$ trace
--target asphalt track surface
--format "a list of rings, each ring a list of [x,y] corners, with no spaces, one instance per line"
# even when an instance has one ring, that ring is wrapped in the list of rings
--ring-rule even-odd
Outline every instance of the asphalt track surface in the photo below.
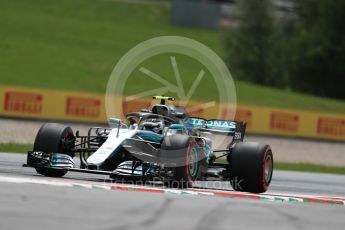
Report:
[[[19,229],[98,229],[106,230],[123,229],[236,229],[343,229],[345,222],[345,206],[336,204],[303,203],[259,200],[254,199],[200,195],[179,195],[170,193],[123,191],[119,190],[85,189],[78,187],[66,187],[61,183],[86,183],[96,185],[115,185],[103,176],[70,172],[64,178],[54,179],[58,186],[52,186],[45,184],[49,178],[38,175],[34,169],[20,167],[25,161],[25,155],[1,153],[0,158],[0,230]],[[289,196],[332,197],[345,197],[345,176],[322,174],[276,171],[268,194],[281,194]],[[217,191],[232,190],[226,183],[217,183],[207,185],[210,191]],[[35,183],[23,183],[28,180],[35,181]],[[197,185],[202,187],[206,184],[201,182]]]

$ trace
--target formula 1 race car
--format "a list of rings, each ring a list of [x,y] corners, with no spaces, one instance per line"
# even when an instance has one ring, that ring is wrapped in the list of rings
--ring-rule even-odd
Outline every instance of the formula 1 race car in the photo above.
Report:
[[[61,124],[51,123],[44,124],[39,130],[35,140],[33,151],[28,151],[26,167],[34,167],[39,174],[54,177],[62,177],[69,171],[107,175],[114,180],[133,181],[161,181],[166,187],[185,188],[192,186],[194,181],[207,180],[215,180],[230,181],[234,190],[257,193],[261,193],[267,190],[272,178],[273,168],[273,158],[272,151],[269,145],[243,142],[246,126],[244,122],[224,120],[206,120],[201,118],[189,117],[184,107],[171,105],[167,106],[165,101],[174,99],[169,97],[155,96],[161,101],[150,109],[145,109],[139,112],[130,113],[126,115],[126,123],[116,118],[109,118],[112,128],[100,128],[94,127],[89,129],[88,135],[81,136],[78,130],[75,134],[70,127]],[[226,143],[223,149],[213,149],[216,142]],[[80,166],[77,168],[73,159],[78,154],[80,159]],[[220,162],[218,159],[223,157],[227,159]]]

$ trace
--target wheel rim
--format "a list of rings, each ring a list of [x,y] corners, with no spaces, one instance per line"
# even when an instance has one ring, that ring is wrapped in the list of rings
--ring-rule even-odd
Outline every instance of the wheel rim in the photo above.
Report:
[[[198,155],[197,151],[193,146],[190,151],[189,157],[188,160],[188,168],[189,174],[191,177],[195,177],[197,175],[198,169]]]
[[[264,172],[265,182],[268,183],[270,182],[272,174],[273,163],[272,159],[272,155],[269,153],[268,153],[265,158],[264,165]]]
[[[73,136],[74,138],[74,135],[72,131],[69,131],[63,138],[64,141],[66,141],[72,138]],[[65,149],[65,146],[61,145],[59,149],[60,153],[68,153],[65,151],[69,151]]]

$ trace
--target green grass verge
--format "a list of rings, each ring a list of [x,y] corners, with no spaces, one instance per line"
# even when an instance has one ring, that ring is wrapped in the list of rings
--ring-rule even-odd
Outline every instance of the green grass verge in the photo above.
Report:
[[[0,5],[0,26],[1,30],[0,39],[0,84],[16,85],[57,89],[99,92],[104,93],[109,76],[117,61],[130,49],[142,41],[158,36],[171,35],[185,36],[201,42],[209,47],[221,56],[225,57],[221,31],[210,31],[206,30],[173,26],[170,22],[170,8],[166,6],[141,4],[131,4],[102,0],[1,0]],[[332,112],[339,113],[345,113],[345,103],[340,101],[326,99],[289,92],[237,81],[236,84],[239,103],[267,106]],[[180,55],[176,55],[176,59],[181,71],[185,88],[189,89],[200,70],[200,64]],[[148,60],[141,64],[170,81],[172,80],[172,70],[168,54]],[[126,95],[158,87],[157,82],[151,81],[137,69],[131,74],[130,87],[126,88]],[[216,96],[216,89],[211,79],[207,81],[207,70],[204,79],[197,89],[195,99],[209,99]]]
[[[329,166],[319,165],[315,164],[301,163],[292,163],[274,162],[274,170],[284,170],[291,171],[308,172],[323,173],[336,174],[340,174],[345,175],[345,167]],[[225,163],[228,162],[224,159],[218,159],[217,162],[220,163]]]
[[[345,167],[338,167],[309,164],[299,163],[287,163],[275,162],[274,167],[275,170],[284,170],[293,171],[310,172],[325,173],[338,174],[344,174],[345,176]],[[28,144],[22,144],[10,143],[6,144],[2,143],[0,145],[0,152],[19,153],[23,153],[23,154],[27,153],[28,150],[32,150],[33,146],[34,145]],[[219,162],[225,162],[225,160],[220,159]]]
[[[26,144],[8,143],[0,143],[0,152],[20,153],[26,154],[27,152],[28,151],[33,149],[33,145],[31,144]]]
[[[340,174],[345,174],[345,167],[326,166],[322,165],[309,164],[301,163],[287,163],[278,162],[274,163],[274,168],[280,170],[296,171],[307,172],[319,172],[323,173]]]

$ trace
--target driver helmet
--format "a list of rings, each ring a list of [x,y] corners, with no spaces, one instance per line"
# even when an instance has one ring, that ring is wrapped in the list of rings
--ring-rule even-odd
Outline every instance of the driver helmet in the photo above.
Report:
[[[143,130],[150,131],[154,132],[158,134],[162,134],[164,126],[164,122],[160,119],[148,119],[143,122]]]

